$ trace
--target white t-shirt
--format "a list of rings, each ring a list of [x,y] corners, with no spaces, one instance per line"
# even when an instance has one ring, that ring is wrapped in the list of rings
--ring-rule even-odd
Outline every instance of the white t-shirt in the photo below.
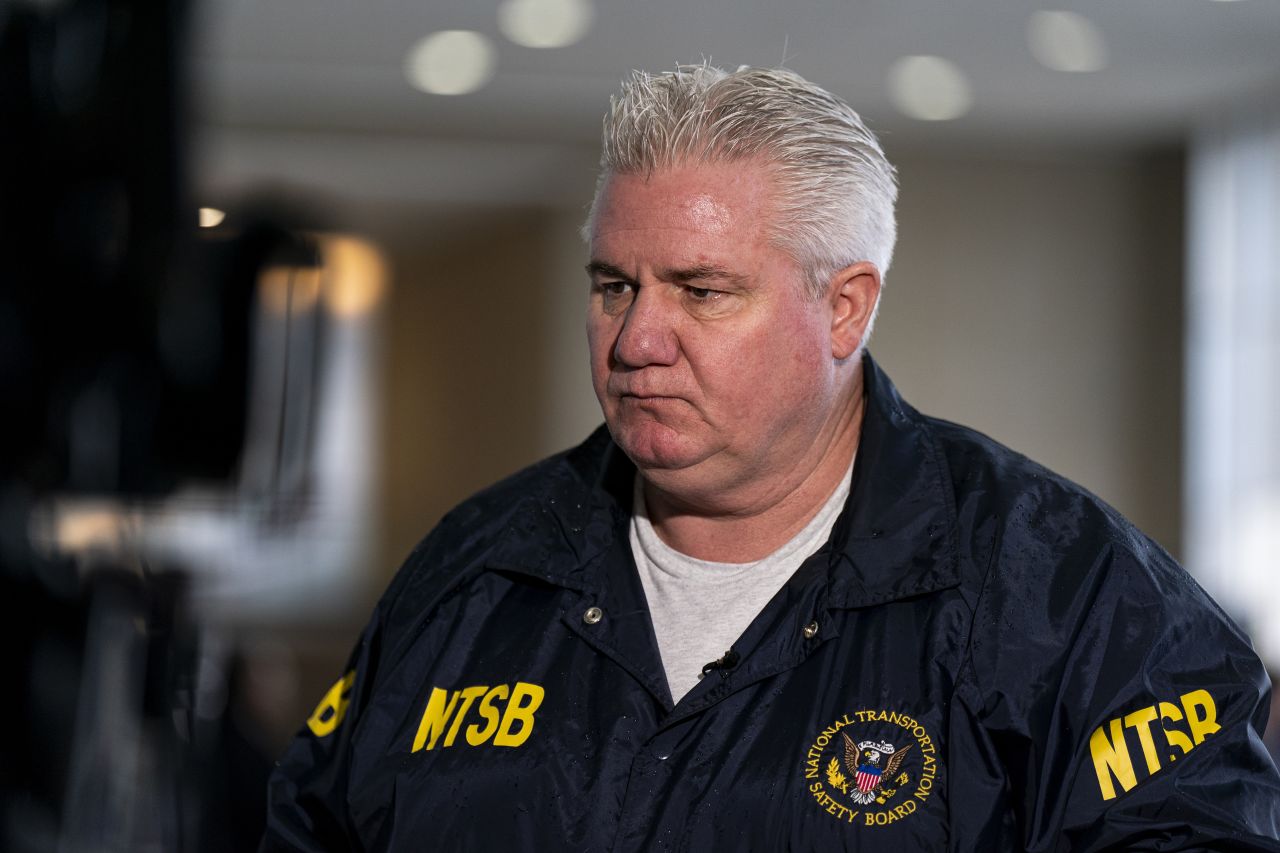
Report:
[[[636,476],[629,540],[647,600],[672,698],[676,703],[701,679],[703,666],[722,657],[762,609],[806,559],[824,545],[849,495],[853,465],[817,514],[796,536],[765,558],[749,563],[723,563],[692,558],[661,542],[649,519],[640,474]]]

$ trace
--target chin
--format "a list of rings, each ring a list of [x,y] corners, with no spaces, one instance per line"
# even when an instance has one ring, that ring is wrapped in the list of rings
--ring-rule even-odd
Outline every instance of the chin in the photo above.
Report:
[[[710,454],[694,440],[682,433],[660,424],[650,422],[640,426],[611,426],[611,432],[616,443],[647,478],[651,472],[676,471],[688,468],[702,461]]]

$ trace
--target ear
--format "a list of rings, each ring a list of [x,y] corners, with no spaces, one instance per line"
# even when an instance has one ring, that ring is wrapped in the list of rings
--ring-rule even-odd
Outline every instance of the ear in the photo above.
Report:
[[[857,352],[862,343],[879,297],[881,286],[880,273],[876,265],[868,261],[859,261],[835,273],[829,285],[828,294],[832,310],[832,355],[839,360],[845,359]]]

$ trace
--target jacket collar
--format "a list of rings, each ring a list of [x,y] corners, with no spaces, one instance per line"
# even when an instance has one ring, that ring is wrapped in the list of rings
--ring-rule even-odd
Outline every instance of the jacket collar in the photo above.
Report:
[[[531,473],[545,475],[534,480],[538,488],[524,496],[510,511],[497,542],[484,560],[486,568],[530,575],[553,584],[582,591],[600,590],[604,580],[595,569],[618,536],[625,540],[630,511],[631,485],[634,467],[612,440],[603,424],[583,443],[536,466]]]
[[[958,528],[953,489],[946,462],[926,419],[903,400],[890,380],[868,354],[863,357],[866,405],[849,500],[833,531],[831,541],[832,583],[828,601],[831,606],[862,607],[953,587],[959,583]]]
[[[952,487],[942,454],[924,418],[901,399],[894,385],[867,353],[863,358],[866,404],[850,497],[834,528],[827,552],[830,568],[829,607],[862,607],[927,593],[959,584],[957,520]],[[633,466],[601,426],[582,445],[546,463],[550,468],[544,487],[522,500],[489,558],[488,567],[530,574],[553,584],[581,590],[598,590],[605,580],[597,570],[602,557],[618,537],[625,541],[630,514]]]

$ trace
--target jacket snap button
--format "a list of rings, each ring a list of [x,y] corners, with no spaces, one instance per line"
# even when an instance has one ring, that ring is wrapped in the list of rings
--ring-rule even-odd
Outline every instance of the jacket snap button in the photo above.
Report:
[[[803,634],[806,639],[812,639],[818,633],[819,627],[817,622],[815,621],[806,626],[803,630]]]
[[[587,609],[584,613],[582,618],[584,622],[589,625],[593,625],[599,623],[603,617],[603,611],[598,607],[593,606]]]

